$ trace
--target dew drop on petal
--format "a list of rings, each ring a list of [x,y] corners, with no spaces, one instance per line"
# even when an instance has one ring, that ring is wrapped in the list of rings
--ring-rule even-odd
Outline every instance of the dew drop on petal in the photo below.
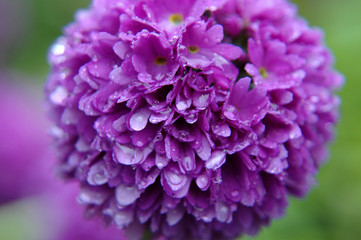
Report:
[[[170,170],[164,172],[164,175],[169,186],[172,190],[173,191],[178,191],[182,189],[187,183],[187,176],[183,175],[179,173],[174,172]]]
[[[196,180],[196,183],[198,187],[202,190],[206,190],[204,189],[208,188],[209,184],[210,184],[210,180],[209,177],[204,174],[203,174],[199,176],[198,176]]]
[[[105,174],[104,163],[105,162],[101,162],[97,163],[92,166],[91,167],[88,173],[87,182],[91,185],[101,185],[105,184],[108,180],[108,179]]]
[[[218,221],[223,222],[227,222],[231,213],[230,207],[223,203],[219,202],[217,202],[216,205],[216,217]]]
[[[133,220],[133,212],[126,209],[127,210],[123,210],[117,211],[117,212],[114,216],[114,223],[119,227],[123,227],[130,224]]]
[[[236,107],[235,107],[232,105],[228,105],[226,108],[225,113],[224,111],[224,116],[229,119],[232,120],[236,120],[237,118],[237,111]]]
[[[184,165],[186,166],[184,166],[187,171],[190,171],[193,167],[193,163],[191,157],[187,156],[185,157],[184,158]]]
[[[177,185],[181,183],[182,181],[182,177],[176,174],[170,174],[169,178],[169,182],[172,184]]]
[[[143,130],[146,126],[147,125],[150,114],[150,111],[146,109],[143,108],[138,110],[131,116],[130,121],[130,127],[135,131],[139,131]]]
[[[265,170],[267,172],[271,174],[277,174],[281,172],[282,172],[282,171],[284,167],[281,161],[281,159],[277,158],[273,158],[275,159],[271,159],[269,165]]]
[[[50,95],[50,99],[54,104],[58,104],[58,105],[62,104],[64,100],[68,97],[68,92],[66,88],[62,86],[59,86],[54,89],[54,90]]]
[[[93,191],[89,189],[85,188],[83,189],[82,189],[77,199],[80,204],[92,204],[99,205],[103,203],[108,196],[102,192]]]
[[[62,129],[56,126],[52,126],[50,129],[50,135],[56,138],[60,138],[64,137],[65,133]]]
[[[135,151],[134,150],[134,149],[121,145],[117,144],[114,146],[113,153],[114,155],[116,160],[120,163],[127,165],[129,165],[133,164]]]
[[[193,102],[194,106],[195,106],[199,108],[203,108],[207,107],[209,103],[208,102],[210,96],[208,95],[210,94],[207,94],[195,93],[193,97]]]
[[[290,139],[295,139],[301,136],[302,136],[302,132],[300,128],[297,126],[295,127],[291,130],[291,131],[289,135]]]
[[[216,169],[223,165],[226,159],[226,155],[225,152],[221,151],[216,151],[212,153],[211,157],[207,160],[206,165],[205,163],[206,168],[215,170]]]
[[[216,124],[218,125],[214,125],[214,127],[212,129],[214,133],[218,135],[223,137],[227,137],[231,136],[231,128],[226,124]]]
[[[137,188],[136,186],[132,186],[120,185],[116,188],[115,192],[117,203],[122,206],[127,206],[131,204],[140,196],[140,192]]]
[[[162,169],[163,168],[168,164],[169,160],[166,156],[162,156],[158,154],[157,154],[155,159],[155,163],[158,169]]]
[[[200,145],[197,149],[195,149],[197,154],[202,160],[206,161],[210,158],[211,154],[211,147],[209,143],[207,138],[204,136],[202,136],[202,141]]]
[[[51,48],[51,53],[57,56],[62,55],[65,53],[65,49],[66,49],[64,44],[60,43],[58,43],[54,44]]]
[[[180,101],[176,103],[176,106],[179,111],[182,111],[188,108],[187,103],[184,101]]]
[[[171,210],[167,212],[166,218],[169,225],[172,226],[178,223],[182,218],[184,214],[184,209],[183,211],[182,207],[178,207],[176,208]]]

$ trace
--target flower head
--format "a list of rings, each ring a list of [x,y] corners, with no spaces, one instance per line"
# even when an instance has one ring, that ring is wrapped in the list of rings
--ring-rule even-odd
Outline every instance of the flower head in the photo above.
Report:
[[[78,12],[76,22],[66,27],[64,35],[52,47],[49,56],[52,69],[46,88],[60,160],[59,168],[65,177],[75,179],[82,184],[81,203],[87,205],[89,212],[98,215],[124,229],[149,229],[152,234],[173,239],[231,239],[243,233],[254,234],[273,218],[281,216],[286,208],[288,194],[303,196],[313,184],[315,175],[327,152],[326,144],[332,137],[333,127],[337,120],[339,99],[331,92],[342,84],[342,77],[332,69],[332,57],[322,43],[321,35],[297,17],[295,7],[285,0],[171,1],[160,1],[97,0],[88,10]]]

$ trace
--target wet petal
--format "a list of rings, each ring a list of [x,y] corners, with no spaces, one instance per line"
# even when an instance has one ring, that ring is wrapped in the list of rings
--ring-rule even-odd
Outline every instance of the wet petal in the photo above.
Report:
[[[118,162],[122,164],[129,165],[135,164],[134,160],[134,156],[135,152],[134,149],[123,145],[116,144],[113,148],[113,153],[114,157]]]
[[[207,169],[211,169],[214,170],[220,167],[225,163],[226,159],[226,153],[222,151],[214,151],[208,160],[207,160],[205,165]]]
[[[136,186],[132,186],[120,185],[116,188],[115,193],[115,195],[117,202],[120,206],[127,206],[134,203],[136,199],[138,199],[141,193]]]

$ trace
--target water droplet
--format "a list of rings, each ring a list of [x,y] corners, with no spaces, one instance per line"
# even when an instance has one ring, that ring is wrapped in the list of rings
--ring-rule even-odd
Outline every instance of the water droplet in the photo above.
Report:
[[[218,221],[222,222],[226,222],[229,218],[231,212],[229,207],[226,204],[218,202],[216,204],[216,217]]]
[[[138,188],[141,189],[145,188],[146,184],[147,185],[145,181],[140,181],[142,182],[138,183]]]
[[[185,157],[184,158],[184,165],[186,166],[184,166],[187,171],[189,171],[193,169],[193,162],[191,158],[192,157],[187,156]]]
[[[157,154],[156,156],[155,163],[158,168],[158,169],[162,169],[163,168],[168,164],[169,160],[166,156],[164,156]]]
[[[134,186],[130,187],[125,185],[121,185],[117,187],[115,192],[116,196],[117,203],[121,206],[127,206],[133,203],[140,195],[140,191]]]
[[[54,44],[51,49],[51,53],[57,56],[62,55],[64,54],[66,49],[65,45],[59,42],[55,44]]]
[[[180,101],[176,103],[176,106],[179,111],[183,111],[183,110],[187,109],[187,103],[184,101]]]
[[[135,112],[130,119],[130,127],[135,131],[139,131],[143,130],[146,126],[148,122],[148,119],[150,115],[150,111],[147,111],[149,110],[142,108],[144,109],[140,109]]]
[[[56,138],[63,138],[64,134],[65,134],[63,130],[60,128],[56,126],[52,126],[50,129],[50,135],[55,137]]]
[[[209,186],[210,181],[208,177],[204,175],[200,175],[196,180],[196,183],[199,188],[203,190],[203,189],[207,188],[208,184]]]
[[[206,168],[215,170],[216,169],[220,167],[225,162],[226,156],[225,152],[221,151],[216,151],[212,153],[211,157],[207,160],[206,164]]]
[[[208,98],[209,98],[209,94],[203,94],[205,95],[201,95],[199,98],[199,100],[198,100],[200,105],[204,105],[207,104]]]
[[[104,164],[103,162],[99,162],[91,166],[90,171],[89,169],[87,180],[90,185],[101,185],[105,184],[108,180],[108,179],[105,174]]]
[[[237,111],[236,107],[235,107],[232,105],[228,105],[225,112],[224,113],[225,117],[226,117],[231,120],[236,120],[237,118]]]
[[[213,127],[213,132],[218,135],[224,137],[229,137],[231,135],[231,131],[230,127],[226,124],[218,124]]]
[[[66,68],[63,68],[65,69],[61,70],[60,76],[61,80],[64,80],[70,73],[70,69]]]
[[[139,140],[138,140],[135,145],[139,147],[142,147],[144,144],[144,142]]]
[[[108,179],[107,178],[104,174],[98,173],[94,175],[93,178],[94,183],[98,184],[96,185],[101,185],[106,183]]]
[[[171,173],[169,177],[169,182],[174,185],[178,185],[182,183],[183,177],[177,174],[173,173]]]
[[[294,139],[300,137],[302,134],[301,129],[297,126],[293,128],[289,135],[290,139]]]
[[[114,149],[114,153],[117,161],[120,163],[127,165],[129,165],[133,164],[134,160],[134,156],[135,152],[134,149],[122,145],[116,144]]]
[[[68,92],[66,88],[62,86],[57,86],[54,91],[50,94],[50,99],[54,104],[61,105],[63,102],[68,96]]]

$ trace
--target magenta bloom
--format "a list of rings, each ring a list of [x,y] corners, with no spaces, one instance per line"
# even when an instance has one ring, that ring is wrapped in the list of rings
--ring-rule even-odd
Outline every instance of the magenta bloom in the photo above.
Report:
[[[81,183],[80,202],[86,205],[89,214],[98,215],[133,234],[148,230],[155,236],[171,239],[232,239],[243,233],[256,234],[261,226],[268,224],[271,219],[281,216],[286,208],[288,195],[304,196],[313,184],[315,174],[327,155],[327,142],[331,140],[338,114],[339,100],[333,93],[343,82],[342,77],[333,70],[331,53],[322,44],[322,37],[319,31],[311,28],[297,16],[295,7],[285,0],[161,1],[95,0],[89,9],[78,12],[75,22],[67,27],[64,34],[51,48],[49,58],[52,69],[46,89],[59,157],[59,170],[65,178],[75,179]]]
[[[45,183],[51,175],[50,169],[53,164],[47,160],[54,158],[47,149],[50,142],[47,132],[47,122],[43,116],[44,114],[40,106],[40,99],[37,99],[34,91],[25,90],[25,86],[21,87],[12,81],[14,79],[1,72],[0,81],[0,111],[1,111],[0,124],[0,204],[6,203],[21,198],[41,193],[45,191],[48,187]]]
[[[76,203],[78,188],[77,184],[66,186],[54,177],[54,172],[55,156],[49,148],[50,139],[47,133],[48,124],[42,112],[41,100],[36,97],[35,91],[29,91],[29,86],[14,83],[14,78],[1,74],[0,78],[0,109],[2,113],[0,120],[0,206],[21,199],[33,197],[41,204],[38,217],[47,221],[48,226],[42,226],[45,235],[50,235],[45,239],[52,240],[77,240],[81,239],[94,240],[123,240],[127,239],[122,231],[113,226],[108,228],[96,221],[86,221],[83,215],[83,208]]]

